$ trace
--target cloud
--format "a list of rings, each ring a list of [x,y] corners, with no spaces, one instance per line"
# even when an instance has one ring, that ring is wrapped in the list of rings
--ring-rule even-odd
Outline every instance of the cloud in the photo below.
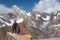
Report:
[[[35,8],[34,6],[33,11],[44,11],[50,13],[51,12],[55,12],[59,10],[60,10],[60,2],[59,4],[58,0],[40,0],[36,5],[35,3]]]
[[[2,4],[0,4],[0,14],[10,13],[14,13],[14,11],[10,8],[9,8]]]

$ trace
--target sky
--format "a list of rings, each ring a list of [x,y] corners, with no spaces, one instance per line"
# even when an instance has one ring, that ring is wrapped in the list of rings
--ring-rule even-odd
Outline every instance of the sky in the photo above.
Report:
[[[22,9],[26,11],[31,11],[34,5],[40,1],[41,0],[0,0],[0,4],[4,4],[5,6],[12,7],[13,5],[17,5],[18,6]]]
[[[60,11],[60,0],[41,0],[36,4],[35,5],[33,9],[33,11],[36,11],[43,12],[41,11],[49,13],[54,12]]]
[[[11,8],[7,8],[9,7],[12,7],[13,5],[17,5],[18,7],[26,11],[42,11],[50,13],[51,12],[55,12],[59,10],[60,10],[60,0],[0,0],[0,11],[1,9],[0,13],[5,13],[3,12],[7,13],[7,10],[9,12],[13,12]]]

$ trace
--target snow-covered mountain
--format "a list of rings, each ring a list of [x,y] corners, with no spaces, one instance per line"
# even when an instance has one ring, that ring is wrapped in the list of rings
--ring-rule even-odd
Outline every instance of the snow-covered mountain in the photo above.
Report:
[[[26,17],[26,13],[28,12],[24,12],[26,11],[20,9],[18,6],[15,5],[10,8],[15,11],[13,12],[15,13],[10,13],[2,14],[0,17],[0,24],[1,22],[3,26],[3,24],[10,26],[14,23],[14,19],[15,21],[16,19],[17,23],[21,23]]]
[[[3,16],[1,17],[2,19],[0,21],[3,20],[3,22],[5,25],[12,26],[14,22],[15,19],[17,23],[20,23],[23,22],[24,20],[27,19],[28,16],[31,16],[31,12],[27,12],[21,9],[17,5],[13,5],[11,8],[14,11],[13,13],[10,13],[10,12],[9,13],[5,13],[0,16]],[[2,17],[3,17],[3,18]],[[3,19],[4,19],[4,20]],[[2,22],[1,22],[2,23]]]
[[[12,26],[15,20],[16,20],[17,24],[18,23],[24,22],[24,26],[26,23],[26,27],[27,25],[29,30],[30,29],[32,28],[30,26],[34,27],[32,29],[32,31],[34,31],[34,34],[36,32],[39,36],[40,35],[38,32],[39,29],[39,32],[41,31],[45,33],[46,35],[48,31],[46,30],[49,28],[52,23],[51,21],[56,19],[59,18],[60,18],[59,15],[60,17],[60,11],[49,13],[48,13],[41,11],[40,12],[38,11],[27,12],[18,7],[18,6],[15,5],[10,8],[15,11],[12,13],[6,13],[5,15],[5,13],[1,15],[0,16],[0,27],[5,27],[6,29],[6,26]],[[37,30],[36,29],[38,30],[36,31],[35,31],[33,29]],[[57,27],[55,24],[53,25]],[[58,26],[60,26],[59,24]],[[57,21],[58,21],[58,20],[57,19]],[[57,23],[57,22],[56,21],[56,23]],[[48,25],[48,28],[47,27]]]

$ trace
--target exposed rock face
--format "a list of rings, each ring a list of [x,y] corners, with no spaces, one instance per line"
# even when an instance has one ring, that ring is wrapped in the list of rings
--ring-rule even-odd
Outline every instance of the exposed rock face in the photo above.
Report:
[[[0,40],[7,40],[6,33],[5,35],[3,31],[0,27]]]
[[[7,32],[7,34],[8,40],[30,40],[31,36],[29,35],[18,35],[13,33]]]
[[[60,28],[60,20],[57,16],[57,18],[52,20],[47,26],[48,30],[47,28],[47,35],[50,37],[54,37],[54,38],[58,37],[59,39],[60,35],[60,30],[59,32]]]
[[[9,30],[10,33],[12,29],[10,28],[12,27],[6,27],[8,26],[0,28],[0,39],[3,40],[7,40],[7,38],[6,34]]]

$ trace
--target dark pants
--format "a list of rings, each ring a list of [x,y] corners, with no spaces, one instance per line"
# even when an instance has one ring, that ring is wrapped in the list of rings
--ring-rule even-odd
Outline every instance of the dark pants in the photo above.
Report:
[[[17,33],[17,28],[13,28],[12,31],[13,29],[12,33]]]
[[[20,32],[20,27],[18,27],[18,35]]]

